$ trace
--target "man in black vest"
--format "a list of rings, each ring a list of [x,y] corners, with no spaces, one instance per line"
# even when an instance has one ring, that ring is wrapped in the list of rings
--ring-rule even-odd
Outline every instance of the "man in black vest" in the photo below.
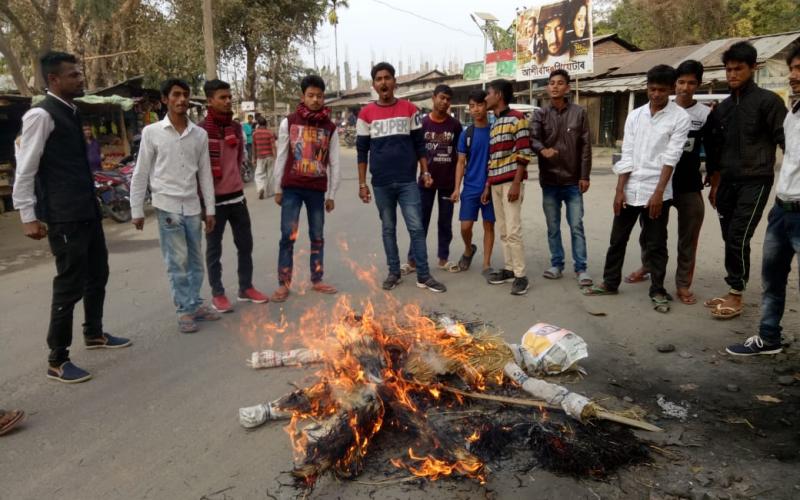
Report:
[[[72,342],[73,309],[76,303],[83,298],[85,317],[83,329],[87,349],[128,347],[131,340],[112,336],[102,331],[102,323],[105,289],[109,274],[108,257],[102,225],[102,217],[95,198],[93,177],[88,162],[80,117],[72,99],[82,96],[84,80],[75,56],[60,52],[50,52],[41,57],[41,68],[48,90],[45,98],[24,115],[13,197],[15,206],[20,212],[25,236],[38,240],[47,237],[56,262],[57,274],[53,281],[53,293],[47,342],[50,349],[47,377],[67,383],[84,382],[92,376],[69,361],[69,348]]]

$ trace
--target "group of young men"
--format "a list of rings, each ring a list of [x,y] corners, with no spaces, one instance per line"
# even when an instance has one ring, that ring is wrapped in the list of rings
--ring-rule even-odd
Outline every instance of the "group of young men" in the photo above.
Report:
[[[550,105],[536,111],[532,123],[510,107],[514,87],[504,79],[468,96],[473,123],[465,129],[448,113],[453,91],[443,84],[434,89],[432,112],[422,120],[414,104],[395,97],[395,69],[387,62],[373,66],[371,74],[378,100],[363,107],[357,119],[358,197],[366,204],[375,196],[388,268],[382,288],[392,291],[406,275],[415,272],[417,287],[444,293],[447,287],[433,277],[428,262],[426,240],[434,203],[438,204],[437,268],[450,272],[467,272],[479,248],[473,242],[473,227],[480,213],[484,229],[482,274],[491,285],[511,284],[511,294],[522,295],[529,291],[521,218],[524,184],[533,154],[537,155],[551,261],[543,277],[561,279],[566,262],[560,232],[562,203],[566,208],[576,278],[585,295],[617,294],[627,242],[637,221],[641,227],[642,267],[627,278],[633,283],[650,274],[650,296],[657,311],[667,312],[672,298],[665,288],[669,207],[678,209],[677,297],[687,305],[697,302],[690,289],[704,207],[702,184],[711,185],[709,199],[720,215],[729,293],[705,302],[713,317],[726,319],[741,315],[743,291],[749,278],[749,242],[761,217],[773,181],[776,145],[786,149],[774,206],[770,214],[762,270],[764,289],[760,334],[727,349],[738,356],[781,352],[780,328],[788,272],[800,245],[800,115],[797,105],[787,116],[782,100],[753,83],[757,52],[745,42],[732,45],[722,56],[732,94],[712,111],[692,98],[703,79],[702,64],[686,60],[676,69],[659,64],[647,73],[648,103],[628,114],[620,161],[613,167],[618,179],[613,205],[614,217],[602,282],[595,285],[588,273],[583,198],[590,185],[591,151],[586,110],[569,101],[570,75],[564,70],[553,71],[548,82]],[[132,224],[143,229],[145,191],[150,190],[180,332],[189,333],[233,310],[222,283],[222,241],[226,225],[230,224],[238,259],[238,301],[266,303],[270,298],[253,287],[253,241],[250,217],[240,172],[248,140],[241,125],[233,118],[230,85],[217,79],[205,83],[209,114],[197,126],[188,119],[190,88],[183,80],[169,79],[161,86],[162,100],[168,111],[162,120],[145,127],[131,187]],[[49,94],[25,115],[14,196],[28,238],[48,238],[56,263],[48,343],[50,349],[48,377],[72,384],[92,377],[69,360],[74,304],[83,299],[85,311],[84,338],[88,349],[128,347],[130,340],[103,332],[102,323],[108,256],[78,112],[72,100],[83,94],[83,78],[74,55],[50,51],[40,60]],[[311,244],[310,263],[312,290],[327,295],[338,291],[323,280],[324,216],[334,210],[340,172],[338,135],[324,102],[325,82],[315,74],[302,79],[300,105],[280,123],[277,146],[272,145],[262,122],[252,133],[256,159],[276,159],[270,176],[266,160],[260,173],[259,198],[273,194],[281,212],[277,289],[270,300],[281,303],[289,297],[293,276],[293,253],[302,205],[306,207]],[[449,261],[454,204],[458,202],[464,251],[456,262]],[[396,233],[398,205],[411,238],[406,265],[401,265]],[[794,48],[788,59],[791,89],[800,94],[800,48]],[[200,293],[204,275],[202,244],[203,223],[206,242],[205,263],[212,292],[211,307],[204,305]],[[502,245],[503,268],[490,268],[496,225]],[[700,168],[702,152],[706,154],[707,176],[703,182]]]

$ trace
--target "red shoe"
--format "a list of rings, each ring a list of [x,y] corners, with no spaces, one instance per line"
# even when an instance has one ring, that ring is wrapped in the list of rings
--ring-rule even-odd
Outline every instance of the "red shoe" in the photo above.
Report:
[[[215,310],[220,313],[228,313],[233,311],[233,308],[230,302],[225,295],[220,295],[218,296],[213,296],[212,301],[212,305]]]
[[[241,302],[250,302],[258,304],[266,303],[270,300],[268,297],[254,288],[250,288],[239,293],[237,300]]]

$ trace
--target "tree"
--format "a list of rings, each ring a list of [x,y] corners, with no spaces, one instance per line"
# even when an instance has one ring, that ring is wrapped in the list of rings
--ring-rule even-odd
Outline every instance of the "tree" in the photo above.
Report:
[[[338,55],[338,26],[339,22],[337,8],[349,8],[348,0],[329,0],[330,9],[328,13],[328,21],[334,27],[335,50],[336,76],[336,87],[337,95],[340,95],[341,84],[340,67]]]
[[[41,55],[52,48],[55,34],[54,26],[58,7],[58,0],[0,0],[0,52],[4,56],[9,71],[20,93],[24,95],[30,95],[34,89],[44,89],[44,81],[40,71],[38,61]],[[30,76],[34,81],[33,89],[28,83]],[[27,64],[28,71],[24,70]]]

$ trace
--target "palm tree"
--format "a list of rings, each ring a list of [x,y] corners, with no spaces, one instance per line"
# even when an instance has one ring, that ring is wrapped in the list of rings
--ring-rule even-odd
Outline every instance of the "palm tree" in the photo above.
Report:
[[[328,0],[329,9],[328,18],[329,23],[334,27],[335,47],[336,76],[337,80],[336,84],[337,96],[341,94],[340,90],[341,86],[340,68],[338,56],[338,19],[337,8],[349,8],[349,4],[348,0]]]

